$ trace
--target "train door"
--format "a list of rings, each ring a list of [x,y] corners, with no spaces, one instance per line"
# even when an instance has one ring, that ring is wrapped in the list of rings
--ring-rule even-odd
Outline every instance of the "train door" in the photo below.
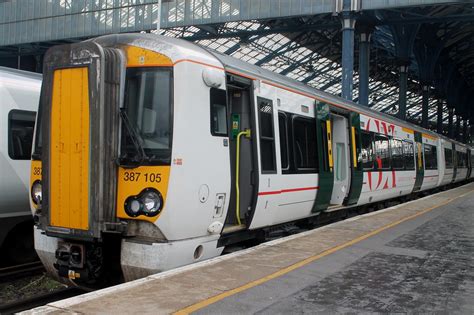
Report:
[[[453,177],[451,183],[454,183],[456,179],[457,173],[458,157],[455,145],[456,144],[452,143],[452,147],[453,163]]]
[[[341,205],[348,194],[351,173],[349,172],[350,168],[349,145],[349,131],[347,118],[336,114],[331,114],[332,136],[332,148],[333,164],[334,180],[332,193],[330,201],[330,205]]]
[[[362,168],[358,160],[361,149],[360,132],[360,115],[356,113],[349,113],[347,116],[342,114],[330,113],[329,105],[323,102],[316,101],[315,106],[316,118],[315,116],[318,157],[318,191],[312,212],[317,213],[325,210],[332,206],[357,204],[361,192],[363,179],[363,173]]]
[[[253,90],[252,81],[238,76],[229,75],[227,81],[228,99],[230,126],[231,131],[229,140],[231,168],[231,191],[230,204],[225,227],[223,232],[228,233],[244,229],[249,226],[252,215],[255,209],[256,199],[256,187],[258,187],[258,175],[255,143],[255,113],[253,103]]]
[[[361,149],[361,139],[360,114],[353,112],[350,113],[348,118],[349,126],[348,133],[349,131],[349,137],[350,147],[349,151],[350,161],[350,186],[348,194],[344,201],[344,205],[352,205],[357,204],[362,190],[363,182],[363,171],[362,166],[359,160]]]
[[[472,169],[472,161],[471,150],[469,149],[467,149],[467,164],[468,170],[467,177],[465,178],[469,179],[471,177]]]
[[[419,191],[421,187],[423,182],[424,172],[423,151],[422,137],[422,133],[415,131],[414,135],[415,143],[416,176],[415,183],[413,190],[413,192]]]
[[[318,213],[327,209],[330,204],[333,188],[334,181],[332,147],[332,136],[331,119],[329,105],[323,102],[315,101],[315,112],[316,136],[316,140],[318,155],[318,192],[312,209],[312,213]]]

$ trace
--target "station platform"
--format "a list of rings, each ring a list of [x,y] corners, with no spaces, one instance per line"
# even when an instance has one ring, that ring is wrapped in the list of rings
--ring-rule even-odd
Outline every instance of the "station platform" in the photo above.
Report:
[[[273,314],[302,313],[370,313],[376,312],[415,313],[447,312],[452,313],[474,313],[474,182],[466,185],[383,210],[356,217],[296,235],[262,244],[253,248],[144,278],[139,280],[50,304],[22,313],[31,314],[82,313],[86,314],[121,313],[161,314],[175,313],[218,314],[252,313]]]

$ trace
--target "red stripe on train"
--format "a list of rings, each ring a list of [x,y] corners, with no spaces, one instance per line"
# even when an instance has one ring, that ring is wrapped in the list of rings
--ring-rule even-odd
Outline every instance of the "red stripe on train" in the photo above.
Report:
[[[284,193],[301,191],[312,190],[316,190],[320,188],[317,186],[313,186],[315,187],[306,187],[300,188],[286,189],[274,191],[259,192],[258,194],[259,196],[268,195],[280,194]]]

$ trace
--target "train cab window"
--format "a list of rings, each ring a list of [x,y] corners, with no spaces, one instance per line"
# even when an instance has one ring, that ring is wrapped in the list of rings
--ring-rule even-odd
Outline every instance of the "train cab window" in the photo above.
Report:
[[[260,133],[260,143],[261,163],[262,173],[272,173],[276,172],[275,151],[274,127],[273,124],[273,106],[271,100],[265,99],[258,97],[257,99],[258,105],[258,109]]]
[[[432,170],[436,169],[438,168],[437,163],[437,151],[436,146],[431,145],[427,144],[424,144],[424,155],[425,165],[425,169]]]
[[[358,160],[361,160],[363,169],[368,170],[372,170],[374,166],[373,151],[373,134],[368,132],[362,131],[361,134],[361,158]]]
[[[444,148],[445,162],[447,170],[453,168],[453,156],[452,149],[446,148]]]
[[[413,170],[415,169],[414,152],[414,148],[413,143],[409,141],[403,140],[403,147],[404,161],[405,169],[408,170]]]
[[[227,121],[226,98],[226,94],[225,90],[215,89],[217,88],[211,88],[210,93],[211,129],[211,134],[214,136],[227,136],[228,132],[227,131]]]
[[[404,167],[403,146],[403,144],[401,140],[397,139],[391,139],[390,142],[391,153],[392,163],[392,167],[395,169],[403,169]]]
[[[376,169],[380,170],[381,169],[386,169],[390,168],[390,152],[389,141],[388,137],[376,134],[374,138],[375,156],[375,163]]]
[[[144,162],[150,165],[169,165],[171,161],[172,127],[172,92],[173,87],[172,80],[172,69],[165,67],[140,67],[127,69],[126,74],[124,105],[122,112],[121,160],[127,163],[126,161],[136,161],[139,156]]]
[[[289,159],[288,140],[287,115],[281,112],[278,114],[279,130],[280,142],[281,164],[282,171],[285,171],[289,169]]]
[[[36,114],[34,111],[15,110],[10,110],[8,117],[8,153],[10,158],[14,160],[27,160],[31,159],[31,153],[35,120]]]
[[[316,134],[315,123],[313,119],[302,117],[295,117],[293,121],[293,138],[295,160],[296,166],[298,171],[315,171],[317,168],[317,155]]]

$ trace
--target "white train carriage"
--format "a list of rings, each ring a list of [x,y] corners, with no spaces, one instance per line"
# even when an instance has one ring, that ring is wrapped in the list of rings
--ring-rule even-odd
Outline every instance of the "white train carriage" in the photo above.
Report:
[[[0,237],[1,259],[0,264],[8,260],[12,263],[18,263],[28,261],[35,257],[33,246],[32,228],[33,224],[29,202],[29,181],[33,132],[41,85],[41,75],[24,71],[0,67],[0,197]]]
[[[469,172],[469,177],[470,179],[474,178],[474,172],[473,167],[474,169],[474,147],[470,147],[469,152],[470,150],[469,163],[469,167],[470,165]]]
[[[34,147],[32,169],[42,169],[41,175],[32,171],[31,179],[33,210],[38,222],[35,234],[35,246],[48,271],[64,281],[92,285],[110,276],[110,270],[116,270],[128,280],[220,255],[225,247],[239,241],[255,238],[260,232],[278,225],[316,216],[324,212],[381,201],[437,187],[440,177],[445,177],[442,147],[453,143],[435,133],[335,97],[274,73],[182,40],[146,34],[123,34],[102,37],[81,43],[52,48],[45,56],[45,76],[37,140]],[[467,168],[460,164],[457,180],[466,179]],[[466,152],[464,144],[455,143],[456,152]],[[453,151],[453,171],[461,160]],[[447,184],[451,175],[446,172]]]
[[[438,184],[440,186],[448,185],[454,182],[455,166],[454,150],[453,143],[447,139],[442,138],[444,139],[440,139],[438,158],[440,161],[444,161],[444,163],[440,163],[439,167],[440,173]]]
[[[454,151],[456,163],[455,173],[454,178],[454,182],[459,182],[463,181],[467,178],[469,167],[470,169],[468,154],[468,150],[467,146],[460,143],[455,143],[454,146]]]

